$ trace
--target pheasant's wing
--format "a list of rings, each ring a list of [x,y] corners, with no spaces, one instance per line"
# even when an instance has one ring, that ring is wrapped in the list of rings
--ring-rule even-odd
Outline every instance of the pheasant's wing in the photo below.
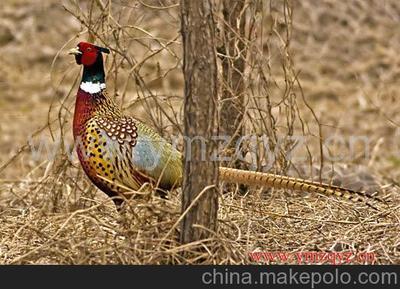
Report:
[[[125,186],[134,189],[139,189],[144,182],[149,181],[158,184],[159,187],[169,189],[180,184],[182,176],[182,169],[181,154],[169,143],[153,130],[142,123],[129,117],[124,117],[117,119],[109,119],[100,117],[95,120],[97,125],[103,132],[105,141],[107,157],[114,168],[116,180]]]

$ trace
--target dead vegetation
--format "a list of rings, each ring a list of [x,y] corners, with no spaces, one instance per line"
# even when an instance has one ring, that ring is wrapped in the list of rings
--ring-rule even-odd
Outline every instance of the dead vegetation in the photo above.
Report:
[[[244,164],[252,168],[330,181],[357,189],[379,190],[383,194],[391,194],[392,204],[379,212],[357,204],[351,204],[337,199],[303,193],[252,189],[244,193],[235,188],[230,192],[220,196],[219,229],[213,238],[183,246],[178,243],[181,202],[181,190],[172,191],[167,201],[144,190],[145,197],[131,200],[120,214],[115,211],[111,201],[88,182],[72,152],[71,137],[71,120],[79,69],[64,51],[87,37],[89,30],[101,44],[111,48],[112,53],[106,61],[109,94],[122,103],[126,113],[147,122],[170,140],[182,133],[182,103],[181,47],[177,1],[57,1],[7,0],[0,13],[0,151],[0,264],[196,264],[245,264],[255,262],[248,257],[251,251],[268,251],[305,252],[309,251],[350,252],[375,252],[377,264],[400,263],[400,239],[398,175],[400,158],[397,141],[399,118],[396,105],[398,66],[400,4],[395,1],[348,1],[339,3],[331,1],[254,1],[250,10],[256,13],[253,41],[245,43],[247,50],[245,134],[266,135],[269,148],[277,152],[276,159],[264,152],[255,156],[247,153]],[[368,144],[357,142],[351,151],[350,136],[367,136]],[[307,141],[299,147],[290,136],[304,136]],[[341,136],[343,141],[323,142],[331,136]],[[293,159],[284,157],[292,150]],[[216,20],[222,20],[221,14],[216,13]]]

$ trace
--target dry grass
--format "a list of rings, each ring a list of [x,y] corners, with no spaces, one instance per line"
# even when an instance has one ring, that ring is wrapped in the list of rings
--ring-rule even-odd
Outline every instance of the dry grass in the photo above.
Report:
[[[296,156],[304,156],[306,160],[277,158],[272,170],[313,178],[322,177],[354,188],[379,189],[384,194],[390,193],[393,205],[378,212],[357,204],[350,204],[337,199],[303,193],[253,189],[243,194],[235,190],[220,197],[219,230],[212,239],[188,245],[178,244],[181,190],[172,191],[167,201],[149,193],[142,199],[131,200],[120,213],[116,212],[111,201],[88,182],[75,157],[71,158],[65,146],[71,143],[71,122],[76,84],[71,88],[78,74],[78,68],[65,53],[64,45],[69,48],[85,37],[88,26],[96,34],[98,41],[112,48],[113,53],[107,60],[109,91],[126,109],[126,113],[143,119],[169,139],[181,132],[182,75],[181,70],[178,8],[173,1],[160,1],[170,8],[154,9],[149,6],[160,6],[159,1],[130,1],[113,1],[113,10],[100,9],[96,1],[79,1],[79,10],[75,1],[63,1],[68,13],[58,1],[49,0],[42,4],[29,0],[7,0],[0,13],[0,174],[0,264],[50,264],[241,264],[253,263],[248,252],[261,251],[285,251],[290,252],[327,251],[375,252],[378,264],[400,263],[400,225],[398,180],[400,159],[397,142],[399,118],[396,107],[398,70],[399,32],[397,28],[400,6],[396,1],[303,1],[295,2],[292,25],[275,1],[268,3],[258,19],[259,28],[254,42],[248,44],[253,54],[249,59],[246,132],[271,135],[270,146],[277,146],[280,136],[307,135],[307,146],[296,150]],[[363,155],[364,148],[356,146],[354,154],[349,154],[349,142],[333,143],[322,148],[333,153],[344,152],[350,157],[331,162],[325,157],[324,170],[320,170],[320,133],[326,138],[333,135],[352,136],[369,136],[369,155]],[[47,140],[54,149],[55,158],[50,160],[45,151],[33,158],[31,143],[36,147],[40,140]],[[278,149],[283,153],[291,150],[294,144],[287,140]],[[268,160],[261,158],[256,161],[259,170]],[[33,132],[33,141],[27,142]]]

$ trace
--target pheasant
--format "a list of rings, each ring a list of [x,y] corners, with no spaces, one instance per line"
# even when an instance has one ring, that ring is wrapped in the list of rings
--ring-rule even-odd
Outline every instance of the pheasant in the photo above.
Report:
[[[102,53],[110,53],[109,49],[85,42],[80,42],[76,48],[71,49],[68,53],[75,56],[76,63],[84,66],[82,78],[77,94],[73,122],[73,134],[77,147],[77,154],[84,171],[92,182],[101,190],[111,197],[119,196],[125,198],[127,192],[139,190],[144,183],[152,183],[162,190],[170,190],[181,185],[183,172],[182,157],[181,153],[146,124],[134,118],[123,115],[120,109],[106,93],[105,76]],[[270,187],[277,189],[297,190],[336,196],[349,200],[361,202],[375,208],[371,201],[381,201],[378,197],[332,185],[286,176],[220,167],[219,171],[221,180],[227,182]],[[118,207],[122,203],[121,198],[112,198]]]

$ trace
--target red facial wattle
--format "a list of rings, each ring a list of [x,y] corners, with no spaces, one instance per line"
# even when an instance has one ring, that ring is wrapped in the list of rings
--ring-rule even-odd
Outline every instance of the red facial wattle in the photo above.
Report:
[[[82,52],[82,55],[80,57],[80,63],[86,66],[90,66],[94,64],[95,63],[99,52],[97,48],[93,45],[89,43],[84,42],[80,42],[78,46],[80,51]]]

